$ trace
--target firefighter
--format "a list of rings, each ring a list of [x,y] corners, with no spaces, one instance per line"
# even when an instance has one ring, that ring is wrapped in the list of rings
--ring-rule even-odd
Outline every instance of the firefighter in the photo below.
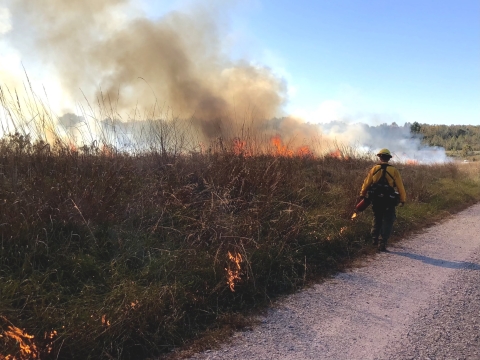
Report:
[[[403,206],[406,200],[406,194],[402,180],[399,171],[393,166],[388,163],[392,156],[388,149],[381,149],[377,155],[380,161],[371,169],[365,179],[359,197],[364,198],[367,194],[372,203],[373,212],[374,216],[372,225],[371,234],[373,240],[373,244],[377,246],[380,251],[386,251],[387,242],[392,232],[394,222],[396,218],[395,206]],[[385,183],[384,189],[395,195],[378,194],[378,183]],[[377,189],[374,192],[373,188]]]

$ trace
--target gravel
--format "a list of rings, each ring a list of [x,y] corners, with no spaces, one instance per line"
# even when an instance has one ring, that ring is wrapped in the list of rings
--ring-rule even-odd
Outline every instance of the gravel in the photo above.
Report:
[[[398,359],[480,359],[480,203],[441,223],[389,247],[390,252],[378,254],[365,260],[363,264],[279,301],[249,330],[235,333],[231,341],[219,349],[196,354],[192,359]]]

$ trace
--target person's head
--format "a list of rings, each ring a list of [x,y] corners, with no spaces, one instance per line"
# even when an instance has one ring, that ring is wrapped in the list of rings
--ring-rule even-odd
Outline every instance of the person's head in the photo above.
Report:
[[[382,162],[387,162],[392,158],[391,154],[389,150],[385,148],[386,149],[381,149],[377,154],[377,155]]]

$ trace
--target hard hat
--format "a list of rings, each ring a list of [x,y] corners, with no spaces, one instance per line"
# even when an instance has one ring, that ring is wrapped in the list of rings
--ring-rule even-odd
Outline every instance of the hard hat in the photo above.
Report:
[[[388,156],[392,157],[392,156],[389,150],[385,148],[383,149],[381,149],[377,154],[377,156],[385,155]]]

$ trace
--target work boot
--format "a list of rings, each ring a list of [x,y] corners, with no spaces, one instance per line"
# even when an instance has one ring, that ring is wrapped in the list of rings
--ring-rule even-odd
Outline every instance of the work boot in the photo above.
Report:
[[[386,252],[387,251],[386,248],[386,244],[383,242],[381,242],[378,247],[378,250],[382,252]]]

